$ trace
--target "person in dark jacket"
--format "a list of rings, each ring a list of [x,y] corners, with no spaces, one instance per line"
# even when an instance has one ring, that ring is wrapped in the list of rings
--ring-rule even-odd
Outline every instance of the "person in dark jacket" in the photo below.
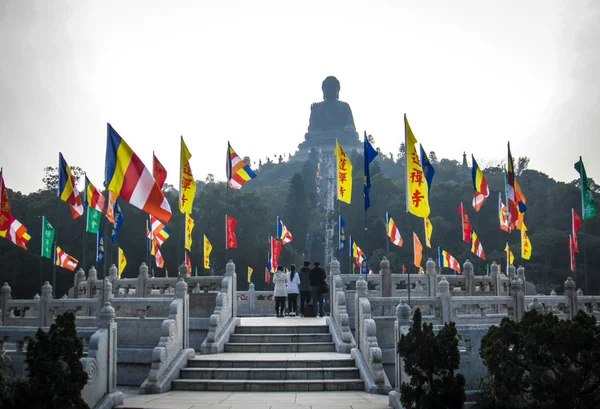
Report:
[[[300,290],[300,312],[303,317],[305,313],[305,308],[309,306],[311,295],[311,287],[309,279],[310,265],[309,261],[304,261],[304,266],[299,270],[300,284],[299,288]]]
[[[310,270],[309,275],[309,280],[311,288],[311,295],[314,312],[316,316],[322,317],[325,315],[323,294],[321,292],[321,285],[326,282],[326,274],[325,270],[320,267],[320,263],[316,260],[313,264],[314,267]]]

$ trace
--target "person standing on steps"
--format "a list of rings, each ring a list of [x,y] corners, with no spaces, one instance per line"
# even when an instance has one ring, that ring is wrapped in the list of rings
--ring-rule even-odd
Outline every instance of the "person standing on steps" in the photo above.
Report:
[[[290,272],[287,273],[288,279],[288,285],[287,289],[288,299],[288,306],[289,316],[294,317],[296,316],[297,306],[297,300],[299,293],[300,276],[296,271],[296,267],[293,263],[290,267]]]
[[[287,293],[288,276],[284,272],[284,267],[281,265],[279,265],[275,274],[273,278],[275,303],[276,315],[278,317],[284,317],[285,301]]]
[[[326,281],[326,274],[325,270],[320,267],[319,261],[315,261],[312,268],[309,273],[309,279],[311,287],[311,295],[314,312],[315,316],[322,317],[325,315],[324,304],[324,300],[323,295],[321,290],[323,285]]]
[[[303,266],[300,270],[298,275],[300,280],[299,290],[300,300],[300,312],[303,317],[305,314],[305,308],[308,309],[309,307],[311,295],[311,288],[309,276],[310,269],[310,265],[309,261],[304,261]]]

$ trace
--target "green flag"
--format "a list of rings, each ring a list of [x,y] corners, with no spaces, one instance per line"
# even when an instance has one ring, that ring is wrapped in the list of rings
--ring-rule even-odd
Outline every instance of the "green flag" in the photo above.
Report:
[[[86,228],[87,232],[92,233],[98,233],[99,231],[100,224],[101,218],[101,212],[91,207],[88,207],[87,222]]]
[[[590,189],[584,165],[582,160],[580,156],[580,160],[574,165],[575,169],[580,175],[580,184],[582,195],[582,218],[586,219],[594,217],[596,213],[596,209],[591,189]]]
[[[53,247],[55,234],[55,230],[45,217],[42,216],[42,232],[41,236],[42,240],[41,251],[41,256],[47,258],[53,258]]]

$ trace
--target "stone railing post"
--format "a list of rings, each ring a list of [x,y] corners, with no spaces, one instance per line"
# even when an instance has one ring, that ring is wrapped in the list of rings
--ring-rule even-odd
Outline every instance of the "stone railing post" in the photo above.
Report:
[[[523,289],[523,283],[518,277],[514,276],[514,278],[511,282],[511,294],[514,300],[513,303],[514,304],[513,311],[513,318],[515,322],[519,322],[521,319],[525,311],[525,299]]]
[[[102,290],[103,294],[102,295],[102,299],[104,303],[109,302],[113,297],[113,293],[112,288],[113,288],[111,280],[107,277],[104,280]]]
[[[539,301],[537,297],[535,297],[531,303],[527,306],[527,308],[529,311],[534,310],[538,312],[538,313],[542,313],[544,309],[544,307]]]
[[[184,277],[182,278],[190,277],[190,272],[188,266],[184,263],[183,263],[178,267],[179,277]]]
[[[118,270],[115,264],[112,264],[110,268],[108,270],[108,277],[111,282],[111,283],[119,278]]]
[[[330,275],[331,279],[329,285],[330,289],[329,304],[330,314],[339,325],[339,314],[338,301],[336,281],[338,276],[341,274],[339,261],[333,256],[330,265]]]
[[[117,383],[117,324],[115,320],[116,315],[114,309],[108,301],[106,301],[103,307],[100,311],[98,322],[98,327],[108,330],[108,354],[107,358],[108,370],[107,389],[107,393],[111,393],[116,391]]]
[[[12,298],[11,292],[11,288],[7,282],[5,282],[0,290],[0,307],[2,311],[2,325],[5,325],[7,317],[8,317],[7,302]]]
[[[467,295],[470,296],[474,296],[474,276],[473,265],[468,258],[463,265],[463,276],[465,277],[466,281],[466,285]]]
[[[350,352],[355,345],[349,325],[349,318],[346,306],[346,296],[343,287],[339,262],[334,257],[330,265],[330,275],[331,279],[330,290],[330,311],[333,322],[339,332],[334,339],[337,345],[336,352],[346,353]]]
[[[436,293],[436,286],[437,276],[436,265],[432,258],[429,258],[426,264],[425,272],[428,280],[428,297],[434,297]]]
[[[232,304],[232,316],[237,318],[237,279],[235,265],[231,259],[230,259],[226,265],[226,271],[225,276],[228,276],[232,278],[230,284]]]
[[[570,277],[568,277],[564,284],[564,293],[568,298],[568,319],[572,319],[577,312],[577,303],[576,284],[574,280]]]
[[[248,295],[249,313],[250,317],[256,314],[256,296],[255,287],[253,283],[249,283]]]
[[[97,275],[97,271],[93,265],[88,272],[87,287],[87,298],[94,298],[96,295],[94,290],[93,292],[93,283],[98,279]]]
[[[85,281],[85,271],[81,268],[79,268],[75,274],[74,277],[73,298],[79,298],[79,284],[84,281]]]
[[[441,306],[441,324],[449,323],[453,320],[452,313],[452,305],[451,294],[449,288],[449,284],[446,278],[442,276],[438,284],[437,291],[437,296],[440,300]]]
[[[183,303],[183,343],[182,348],[185,349],[189,348],[189,304],[188,285],[180,275],[176,284],[175,289],[175,298],[182,299]]]
[[[496,296],[500,296],[501,294],[501,290],[502,286],[500,272],[500,267],[494,260],[491,265],[490,271],[490,275],[494,281]]]
[[[52,287],[47,280],[42,287],[41,291],[40,304],[40,326],[45,327],[49,326],[53,320],[53,312],[49,308],[49,303],[52,299]]]
[[[402,336],[401,329],[404,326],[412,326],[411,313],[411,309],[409,305],[403,301],[402,299],[396,308],[395,335],[394,345],[395,355],[395,389],[398,393],[400,390],[400,386],[402,381],[401,377],[402,371],[402,360],[399,355],[397,351],[397,346]]]
[[[511,264],[509,268],[508,269],[507,275],[509,279],[510,282],[512,282],[516,276],[516,270],[515,266]]]
[[[381,297],[392,297],[393,290],[392,285],[392,278],[390,268],[390,263],[384,255],[380,263],[381,287]],[[388,314],[383,313],[387,316]]]
[[[360,305],[360,298],[368,298],[368,285],[364,278],[364,275],[360,274],[356,283],[355,308],[355,338],[358,343],[361,338],[360,330],[361,326],[359,313]]]
[[[146,297],[146,283],[149,278],[148,271],[148,267],[144,261],[139,268],[139,272],[137,277],[136,288],[136,297],[142,298]]]

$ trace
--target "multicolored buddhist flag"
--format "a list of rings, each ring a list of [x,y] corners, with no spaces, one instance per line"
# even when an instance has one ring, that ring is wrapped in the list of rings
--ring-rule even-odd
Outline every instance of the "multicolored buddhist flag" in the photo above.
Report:
[[[402,240],[401,234],[397,226],[394,221],[390,216],[388,212],[386,212],[386,222],[387,234],[390,240],[390,242],[397,246],[402,247],[403,243],[403,238]]]
[[[276,272],[282,248],[282,242],[273,237],[271,237],[270,246],[272,260],[271,258],[271,272],[275,273]]]
[[[458,211],[461,216],[462,224],[462,238],[465,243],[470,244],[471,242],[471,236],[473,230],[468,216],[464,207],[463,202],[461,202],[459,206]]]
[[[105,212],[105,198],[103,194],[90,182],[87,176],[85,178],[84,202],[83,204],[101,213]]]
[[[185,249],[186,249],[191,252],[192,242],[192,231],[194,227],[194,221],[188,213],[185,213],[185,246],[184,244]]]
[[[253,269],[249,266],[248,265],[247,281],[249,283],[251,283],[251,278],[253,273]]]
[[[63,153],[59,153],[58,184],[58,189],[57,193],[61,200],[69,204],[73,218],[73,220],[83,215],[84,210],[81,198],[77,189],[76,181],[71,171],[62,154]]]
[[[282,241],[282,244],[286,244],[292,241],[293,238],[292,235],[284,224],[280,219],[281,218],[277,217],[277,238]]]
[[[114,212],[116,203],[118,196],[117,194],[111,191],[108,191],[108,198],[106,202],[106,207],[104,212],[107,219],[110,223],[114,224],[115,222],[115,216]]]
[[[237,220],[230,216],[226,216],[226,249],[237,248],[237,238],[235,233],[235,229],[237,222]]]
[[[504,251],[506,252],[507,256],[507,260],[510,266],[511,265],[514,263],[514,255],[510,249],[510,248],[507,242]],[[508,272],[508,269],[507,270]]]
[[[55,230],[46,218],[42,215],[42,229],[41,238],[42,242],[41,249],[41,257],[48,258],[48,259],[52,258],[54,240],[55,234]]]
[[[490,192],[489,187],[481,169],[475,160],[472,154],[472,177],[474,189],[475,191],[473,199],[473,207],[477,213],[481,208],[489,196]]]
[[[192,269],[192,265],[191,260],[187,251],[184,250],[185,258],[185,265],[187,266],[188,270],[188,274],[191,275]]]
[[[58,246],[56,246],[55,255],[55,265],[65,268],[69,270],[74,271],[78,264],[77,260],[65,252]]]
[[[371,185],[370,174],[370,170],[369,166],[374,160],[378,154],[369,141],[365,130],[364,135],[364,153],[363,151],[364,159],[364,189],[363,187],[364,195],[364,206],[365,212],[370,206],[370,191]],[[350,177],[351,179],[351,172]]]
[[[523,222],[521,229],[521,257],[522,259],[529,260],[531,256],[532,250],[532,246],[528,236],[526,232],[528,230]]]
[[[343,216],[339,215],[338,225],[339,229],[339,251],[341,252],[345,251],[346,244],[345,227],[345,222],[342,217]]]
[[[579,173],[580,177],[580,184],[582,204],[582,219],[588,219],[594,217],[596,213],[596,208],[591,188],[590,188],[586,172],[581,156],[580,155],[579,161],[575,163],[574,168]]]
[[[422,259],[422,255],[423,247],[417,235],[413,231],[413,236],[414,258],[414,264],[417,268],[421,266]]]
[[[352,187],[352,165],[348,157],[337,140],[336,141],[336,150],[337,170],[336,174],[337,182],[337,199],[348,204],[351,204]]]
[[[119,274],[119,278],[123,277],[122,276],[122,274],[127,264],[127,261],[124,253],[120,246],[118,251],[119,257],[118,268]]]
[[[438,247],[439,259],[439,263],[440,267],[450,268],[450,269],[454,270],[456,274],[461,274],[461,270],[459,262],[452,256],[447,252]]]
[[[429,189],[418,154],[416,150],[416,145],[417,141],[411,129],[405,113],[404,118],[405,128],[406,165],[407,167],[406,175],[407,179],[406,183],[407,189],[406,199],[407,201],[407,211],[418,217],[428,217],[430,213],[429,198]]]
[[[508,155],[507,160],[506,183],[505,190],[506,188],[507,211],[509,223],[509,232],[515,224],[517,220],[518,216],[518,208],[515,190],[515,180],[514,163],[511,152],[510,147],[510,142],[508,142]]]
[[[241,188],[244,184],[256,176],[248,164],[237,155],[228,142],[227,163],[227,168],[226,166],[228,184],[232,189],[237,190]]]
[[[433,227],[429,219],[430,218],[424,218],[424,224],[426,243],[427,248],[431,248],[431,239],[433,228]]]
[[[182,136],[181,139],[180,171],[179,205],[180,213],[191,214],[196,190],[196,185],[189,162],[189,160],[192,156],[187,147]]]
[[[13,243],[27,251],[27,242],[31,239],[31,235],[25,226],[12,216],[7,190],[4,182],[2,169],[0,167],[0,237],[7,238]]]
[[[160,250],[159,246],[157,242],[153,240],[152,242],[152,246],[151,255],[155,257],[155,262],[157,267],[162,268],[164,267],[164,259]]]
[[[113,128],[107,123],[107,141],[105,175],[105,184],[108,190],[115,193],[129,203],[167,223],[171,220],[172,214],[169,204],[160,188],[151,174],[137,155]]]
[[[509,222],[506,207],[502,202],[501,197],[501,192],[499,192],[498,213],[501,231],[502,230],[506,232],[509,232]]]
[[[212,251],[212,245],[206,236],[207,235],[204,235],[203,244],[204,254],[204,258],[203,263],[204,269],[210,269],[210,255]]]
[[[153,176],[159,188],[162,189],[166,180],[167,176],[167,171],[158,159],[154,153],[153,154]]]
[[[486,260],[486,258],[482,244],[479,239],[476,233],[473,230],[471,237],[471,252],[480,258],[484,260]]]
[[[579,251],[577,235],[577,231],[578,231],[581,225],[582,220],[581,218],[573,208],[572,211],[572,236],[573,248],[574,252],[578,253]]]
[[[163,244],[170,235],[170,230],[161,222],[155,216],[148,215],[146,232],[147,238],[156,241],[159,246]]]
[[[425,178],[427,182],[428,192],[429,192],[431,187],[433,178],[435,173],[435,171],[422,145],[420,144],[420,158],[421,164]]]

